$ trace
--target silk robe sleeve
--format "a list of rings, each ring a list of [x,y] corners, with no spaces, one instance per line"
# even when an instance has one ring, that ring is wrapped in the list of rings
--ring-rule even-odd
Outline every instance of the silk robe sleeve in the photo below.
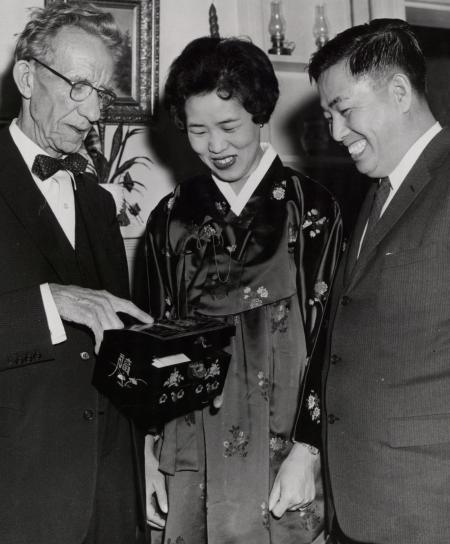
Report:
[[[303,242],[300,246],[299,263],[299,291],[305,322],[305,329],[308,351],[308,363],[303,383],[293,435],[295,440],[305,442],[319,448],[321,444],[321,420],[320,416],[321,398],[321,378],[325,336],[324,329],[327,323],[328,301],[330,292],[341,251],[342,237],[342,220],[340,210],[336,201],[323,186],[307,178],[294,177],[297,189],[300,193],[304,204],[302,230]]]
[[[170,300],[172,283],[171,278],[171,256],[169,247],[168,232],[171,199],[172,195],[164,197],[152,212],[148,220],[142,246],[140,249],[135,278],[134,299],[141,308],[149,312],[156,320],[164,317]]]

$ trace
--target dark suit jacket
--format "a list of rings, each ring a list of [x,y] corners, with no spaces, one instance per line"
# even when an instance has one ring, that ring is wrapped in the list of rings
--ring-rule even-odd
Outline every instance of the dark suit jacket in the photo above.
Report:
[[[52,345],[39,289],[41,283],[79,284],[79,273],[75,253],[31,176],[8,131],[0,132],[0,463],[0,541],[4,544],[66,544],[83,542],[92,512],[98,460],[98,427],[105,415],[99,414],[99,396],[91,384],[94,360],[93,337],[87,328],[64,322],[68,340],[58,345]],[[115,209],[110,195],[83,177],[77,180],[77,199],[85,220],[101,287],[121,296],[128,296],[127,268],[123,244],[115,218]],[[133,480],[129,423],[112,410],[107,410],[109,420],[116,419],[117,437],[109,446],[123,465],[116,468],[117,490],[122,478],[134,486]]]
[[[408,544],[448,543],[450,538],[450,244],[450,131],[446,128],[432,140],[406,178],[356,260],[356,253],[373,196],[371,190],[362,209],[352,242],[336,278],[328,347],[323,379],[322,419],[326,473],[331,490],[337,519],[346,535],[360,542]],[[317,424],[312,424],[307,402],[313,389],[320,391],[312,370],[307,382],[296,432],[297,440],[317,443]]]

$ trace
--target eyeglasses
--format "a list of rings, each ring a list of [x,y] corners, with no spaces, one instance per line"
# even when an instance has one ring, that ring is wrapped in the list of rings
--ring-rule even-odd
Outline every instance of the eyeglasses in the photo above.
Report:
[[[108,109],[113,104],[117,97],[114,92],[95,87],[88,81],[72,81],[36,58],[31,56],[32,61],[33,60],[66,82],[71,86],[70,95],[71,99],[77,102],[81,102],[88,98],[94,89],[96,91],[100,102],[100,108],[104,110]]]

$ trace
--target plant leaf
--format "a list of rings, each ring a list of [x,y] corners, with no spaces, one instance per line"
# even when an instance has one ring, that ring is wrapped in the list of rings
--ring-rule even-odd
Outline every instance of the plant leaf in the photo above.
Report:
[[[127,226],[130,224],[130,220],[127,214],[127,208],[125,200],[124,200],[122,204],[121,208],[118,214],[117,215],[117,219],[120,226]]]
[[[128,171],[127,171],[124,176],[124,178],[122,182],[121,183],[126,190],[130,192],[132,191],[134,187],[134,183],[135,183],[131,177],[131,176]]]
[[[114,133],[111,146],[111,150],[109,162],[110,166],[113,164],[124,142],[122,142],[123,138],[123,124],[119,123]]]
[[[143,164],[138,162],[140,159],[147,160],[151,162],[149,158],[144,156],[138,156],[127,160],[121,165],[117,167],[114,173],[111,177],[110,182],[111,183],[119,176],[125,172],[134,165],[137,164]]]

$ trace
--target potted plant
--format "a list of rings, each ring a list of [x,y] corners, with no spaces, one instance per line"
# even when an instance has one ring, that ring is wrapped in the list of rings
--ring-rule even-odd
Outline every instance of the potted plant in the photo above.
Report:
[[[109,158],[104,155],[103,127],[92,128],[85,140],[85,148],[90,159],[87,174],[93,177],[98,184],[105,184],[105,188],[111,188],[113,184],[121,188],[120,195],[115,198],[118,211],[117,219],[121,227],[125,227],[131,224],[130,217],[134,217],[137,221],[144,223],[140,215],[141,207],[137,201],[132,201],[132,192],[141,193],[142,189],[146,189],[145,185],[133,177],[130,171],[132,167],[139,164],[148,167],[153,161],[147,156],[137,156],[124,160],[124,152],[128,141],[134,136],[143,132],[143,128],[124,129],[123,123],[119,123],[116,128],[112,140]]]

